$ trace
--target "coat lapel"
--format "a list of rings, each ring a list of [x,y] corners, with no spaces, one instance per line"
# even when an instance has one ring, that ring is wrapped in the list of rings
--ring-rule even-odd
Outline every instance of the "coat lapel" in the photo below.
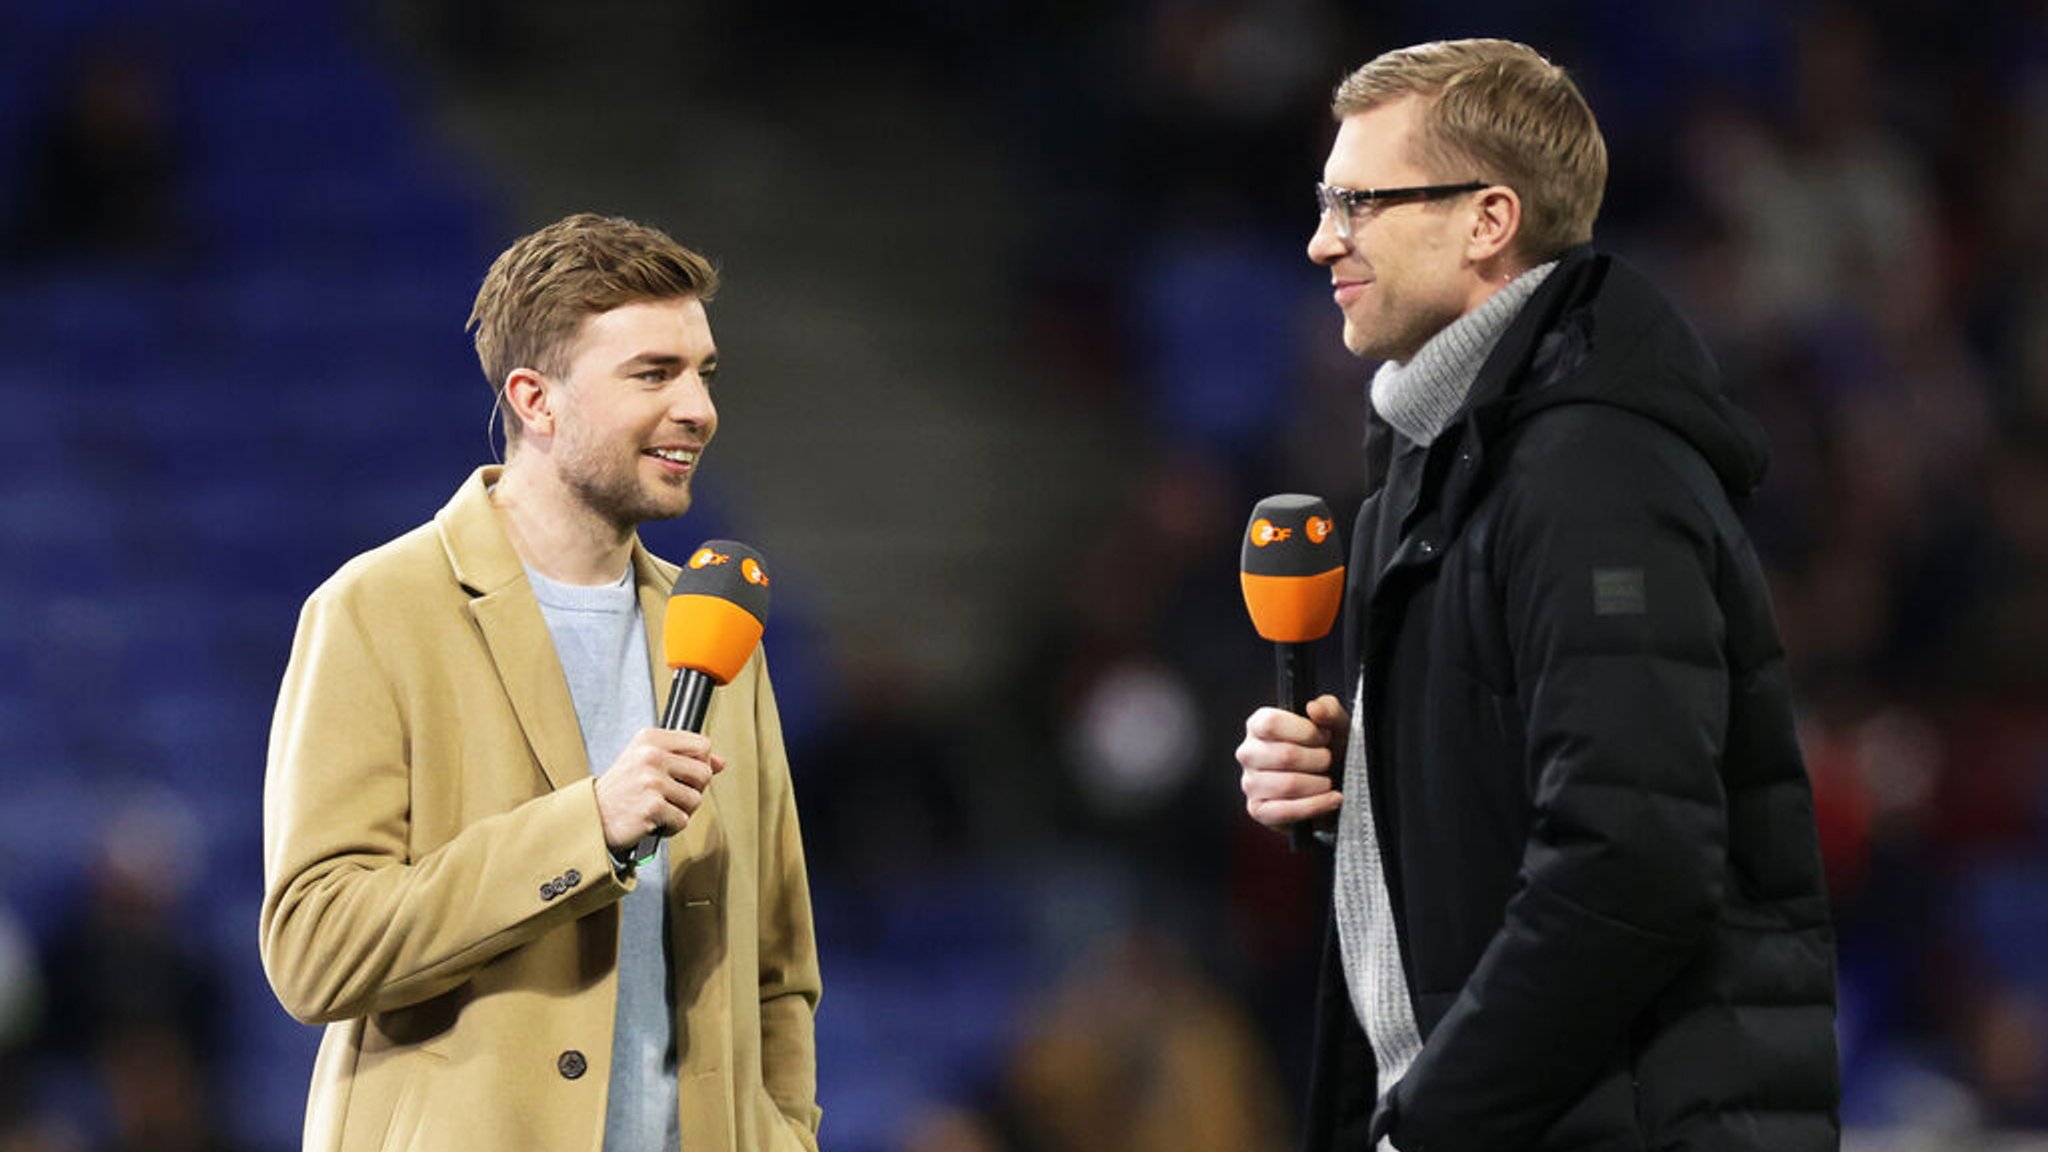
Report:
[[[484,638],[504,690],[533,754],[553,787],[559,789],[590,778],[579,721],[550,636],[522,566],[489,503],[488,486],[496,481],[500,468],[480,468],[435,517],[457,580],[474,595],[469,610]]]
[[[590,773],[579,721],[555,650],[529,586],[522,584],[474,599],[470,610],[485,638],[502,683],[529,744],[552,786],[558,789],[589,779]]]
[[[673,676],[665,657],[664,625],[668,598],[676,578],[676,569],[653,557],[643,545],[636,542],[633,553],[636,587],[647,635],[647,648],[654,693],[657,724],[665,710]]]

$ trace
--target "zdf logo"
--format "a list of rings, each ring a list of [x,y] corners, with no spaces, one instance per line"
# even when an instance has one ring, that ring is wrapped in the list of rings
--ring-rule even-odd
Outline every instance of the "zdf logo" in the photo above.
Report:
[[[1265,518],[1259,518],[1252,523],[1249,530],[1249,539],[1254,546],[1263,548],[1292,539],[1295,529],[1277,526]],[[1311,544],[1319,545],[1329,539],[1334,529],[1334,522],[1327,517],[1309,516],[1303,528],[1303,532]]]
[[[699,548],[688,560],[687,567],[693,570],[701,570],[710,567],[729,565],[734,557],[730,554],[719,551],[707,545]],[[753,556],[742,555],[738,566],[740,575],[746,582],[762,587],[770,586],[770,578],[763,565]]]
[[[1293,529],[1278,527],[1263,517],[1254,521],[1250,528],[1249,537],[1254,546],[1261,548],[1289,539],[1293,534]]]

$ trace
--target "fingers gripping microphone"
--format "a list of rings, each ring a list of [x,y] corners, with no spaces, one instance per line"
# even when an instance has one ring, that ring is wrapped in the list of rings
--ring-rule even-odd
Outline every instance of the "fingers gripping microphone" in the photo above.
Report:
[[[670,695],[660,724],[665,729],[701,733],[713,688],[730,682],[750,659],[761,638],[770,603],[770,580],[760,553],[747,545],[729,540],[706,541],[685,563],[674,586],[664,619],[665,661],[674,671]],[[635,846],[634,859],[643,859],[655,852],[657,837],[650,833]]]
[[[1279,707],[1303,715],[1315,689],[1314,643],[1331,632],[1341,603],[1346,571],[1331,511],[1321,498],[1296,494],[1268,496],[1254,507],[1241,552],[1241,581],[1246,605],[1258,634],[1276,645],[1276,697]],[[1290,836],[1297,849],[1307,846],[1309,828],[1298,823]]]

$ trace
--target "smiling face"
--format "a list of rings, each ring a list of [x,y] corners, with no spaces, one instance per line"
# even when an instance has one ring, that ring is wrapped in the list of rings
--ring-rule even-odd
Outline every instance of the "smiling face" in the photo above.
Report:
[[[1474,260],[1473,240],[1480,193],[1465,193],[1437,200],[1368,204],[1353,219],[1349,243],[1338,236],[1331,213],[1321,218],[1307,248],[1310,259],[1331,271],[1334,298],[1344,317],[1343,338],[1348,349],[1361,357],[1407,361],[1435,334],[1480,303],[1492,291]],[[1356,190],[1410,187],[1485,178],[1474,172],[1430,172],[1415,164],[1411,145],[1421,106],[1418,98],[1408,97],[1344,117],[1324,168],[1323,183]]]
[[[553,424],[546,450],[565,492],[587,512],[622,532],[644,521],[678,517],[690,508],[692,481],[718,421],[709,390],[718,358],[704,307],[696,297],[632,303],[587,317],[576,335],[565,374],[549,382],[547,405]]]

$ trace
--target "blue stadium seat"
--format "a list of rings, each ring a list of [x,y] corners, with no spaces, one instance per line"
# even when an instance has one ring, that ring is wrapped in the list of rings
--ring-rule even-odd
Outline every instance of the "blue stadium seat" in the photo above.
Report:
[[[2048,890],[2048,856],[2028,853],[1984,859],[1969,866],[1957,878],[1962,937],[1975,945],[1976,957],[1999,980],[2048,997],[2048,904],[2040,896]]]

